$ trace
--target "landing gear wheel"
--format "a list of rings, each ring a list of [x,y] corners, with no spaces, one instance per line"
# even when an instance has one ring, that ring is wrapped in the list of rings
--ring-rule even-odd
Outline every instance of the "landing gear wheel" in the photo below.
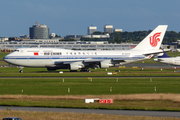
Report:
[[[87,69],[81,69],[80,72],[91,72],[91,70]]]
[[[23,68],[25,67],[20,67],[20,68],[19,72],[22,73],[23,73]]]
[[[70,70],[70,72],[77,72],[77,70]]]
[[[20,73],[23,73],[23,70],[19,70]]]

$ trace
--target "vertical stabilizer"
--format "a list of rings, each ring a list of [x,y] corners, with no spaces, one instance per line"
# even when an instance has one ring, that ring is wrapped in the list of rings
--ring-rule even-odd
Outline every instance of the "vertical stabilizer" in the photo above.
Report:
[[[159,50],[160,47],[165,34],[166,30],[168,26],[169,25],[160,25],[158,26],[145,38],[132,50]]]
[[[162,56],[158,56],[158,58],[170,58],[165,52]]]

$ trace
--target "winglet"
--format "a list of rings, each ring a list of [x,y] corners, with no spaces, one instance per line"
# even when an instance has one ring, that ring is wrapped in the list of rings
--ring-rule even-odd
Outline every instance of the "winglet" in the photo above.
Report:
[[[160,47],[165,34],[166,30],[168,26],[169,25],[160,25],[158,26],[145,38],[132,50],[159,50]]]

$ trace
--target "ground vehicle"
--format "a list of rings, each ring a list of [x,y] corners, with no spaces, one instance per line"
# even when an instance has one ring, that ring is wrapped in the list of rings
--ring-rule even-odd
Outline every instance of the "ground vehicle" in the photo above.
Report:
[[[1,119],[3,120],[23,120],[21,118],[17,117],[7,117],[5,118]]]

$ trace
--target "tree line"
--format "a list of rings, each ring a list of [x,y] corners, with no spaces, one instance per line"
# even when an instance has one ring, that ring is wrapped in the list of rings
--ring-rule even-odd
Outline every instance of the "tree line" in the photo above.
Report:
[[[142,31],[126,32],[128,31],[122,32],[118,32],[112,33],[110,34],[110,38],[103,39],[97,38],[83,38],[82,36],[81,41],[102,41],[106,40],[110,43],[117,43],[132,42],[139,42],[145,38],[151,31],[152,33],[152,30],[147,30],[149,31]],[[168,44],[173,42],[177,42],[175,41],[180,40],[180,32],[170,31],[166,31],[163,42],[163,44]],[[101,32],[97,32],[100,34],[106,34],[102,32]],[[96,34],[97,34],[97,33],[93,33]]]

